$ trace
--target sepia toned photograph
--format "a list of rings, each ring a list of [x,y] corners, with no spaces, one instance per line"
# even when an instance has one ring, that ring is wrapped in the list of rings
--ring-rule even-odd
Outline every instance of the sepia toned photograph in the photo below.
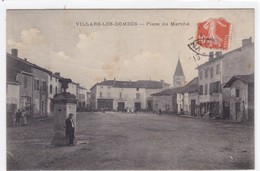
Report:
[[[255,116],[254,112],[255,58],[255,8],[199,9],[67,9],[62,9],[6,9],[6,154],[8,170],[242,170],[255,169]]]

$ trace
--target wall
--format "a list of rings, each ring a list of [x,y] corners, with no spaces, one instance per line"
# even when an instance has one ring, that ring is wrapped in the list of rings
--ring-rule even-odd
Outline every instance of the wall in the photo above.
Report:
[[[40,90],[36,90],[33,86],[33,117],[41,117],[48,116],[47,113],[47,108],[48,88],[48,73],[45,72],[35,68],[32,68],[32,73],[34,76],[34,80],[36,80],[38,79],[40,83]],[[46,82],[46,89],[44,90],[42,86],[44,81]],[[35,82],[34,83],[35,85]]]
[[[47,107],[47,115],[49,116],[53,116],[53,105],[51,101],[51,100],[54,96],[56,93],[56,86],[57,88],[57,94],[60,94],[61,92],[61,83],[60,83],[58,78],[52,75],[48,75],[48,95],[47,104],[48,102]],[[50,87],[51,89],[50,85],[52,85],[52,93],[51,91]]]
[[[66,91],[70,93],[75,95],[78,100],[78,87],[77,89],[78,85],[74,83],[69,83],[68,85],[68,89]]]
[[[248,85],[245,83],[239,80],[235,80],[237,81],[234,81],[230,89],[231,94],[230,105],[230,118],[231,120],[242,121],[244,116],[245,121],[246,120],[248,120]],[[240,111],[238,112],[236,112],[236,103],[240,103]],[[240,95],[239,97],[236,97],[236,89],[239,89]],[[243,100],[244,102],[244,107],[243,106]],[[243,107],[244,109],[244,111],[243,112]]]
[[[223,76],[222,83],[226,83],[232,76],[237,75],[245,75],[252,74],[254,71],[254,44],[251,44],[243,47],[239,50],[234,51],[227,54],[226,55],[222,60],[222,68]]]
[[[16,111],[20,108],[19,103],[19,85],[17,84],[7,84],[6,102],[7,106],[7,126],[11,126],[15,124],[15,115]]]

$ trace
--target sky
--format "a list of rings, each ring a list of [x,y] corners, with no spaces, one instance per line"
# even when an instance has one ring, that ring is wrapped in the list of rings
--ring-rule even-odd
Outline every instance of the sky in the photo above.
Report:
[[[178,59],[180,59],[186,79],[186,83],[198,75],[196,67],[209,59],[205,57],[195,61],[193,57],[195,54],[186,46],[191,43],[196,37],[198,23],[206,21],[211,18],[223,18],[231,24],[231,32],[229,38],[229,48],[221,53],[225,53],[231,50],[241,47],[241,43],[242,39],[252,37],[254,42],[254,11],[250,9],[244,10],[228,10],[7,10],[6,29],[6,42],[7,52],[10,53],[12,48],[18,48],[18,56],[54,72],[60,72],[62,77],[70,78],[89,90],[96,82],[101,82],[104,78],[128,81],[129,80],[163,80],[168,83],[172,84],[172,79]],[[82,22],[90,24],[94,22],[110,22],[114,23],[125,22],[132,22],[132,26],[112,26],[108,25],[98,26],[83,26]],[[180,23],[186,23],[183,25],[171,26],[171,22]],[[208,53],[210,49],[202,48],[202,51]],[[162,23],[168,23],[168,25],[162,25]],[[153,23],[159,23],[159,26]],[[81,26],[77,23],[81,22]]]

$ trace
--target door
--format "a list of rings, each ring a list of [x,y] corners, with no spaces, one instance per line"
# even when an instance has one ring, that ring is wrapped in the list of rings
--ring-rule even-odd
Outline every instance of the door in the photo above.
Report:
[[[195,100],[191,100],[191,115],[194,116],[197,114],[195,112],[196,108]]]
[[[150,100],[148,101],[147,102],[147,110],[150,111],[152,110],[152,101]]]
[[[125,109],[125,103],[123,102],[118,102],[118,111],[124,111]]]
[[[138,111],[142,110],[141,109],[141,103],[139,102],[135,102],[135,109]]]
[[[98,99],[98,109],[102,111],[105,110],[113,110],[113,99]]]
[[[235,115],[236,118],[234,119],[238,120],[240,115],[241,110],[240,107],[240,102],[236,102],[235,105],[236,117]]]
[[[42,101],[41,106],[41,115],[44,115],[45,111],[44,101]]]
[[[225,101],[223,101],[223,119],[229,119],[230,117],[230,107],[229,102]]]

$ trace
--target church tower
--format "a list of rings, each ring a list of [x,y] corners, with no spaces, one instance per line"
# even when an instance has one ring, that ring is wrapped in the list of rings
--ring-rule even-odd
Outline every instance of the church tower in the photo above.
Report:
[[[173,76],[173,88],[180,87],[184,86],[185,84],[185,78],[181,63],[180,64],[180,60],[178,57],[178,60],[175,72]]]

